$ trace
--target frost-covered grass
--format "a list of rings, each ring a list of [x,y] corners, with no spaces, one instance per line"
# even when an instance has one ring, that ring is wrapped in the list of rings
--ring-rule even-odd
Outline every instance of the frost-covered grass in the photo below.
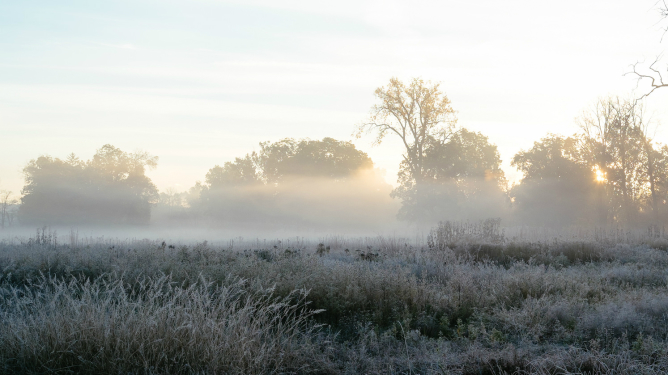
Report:
[[[172,244],[159,241],[56,241],[49,238],[0,242],[0,370],[7,373],[288,373],[572,374],[668,374],[668,254],[662,238],[621,244],[610,241],[549,241],[545,242],[460,240],[448,243],[420,242],[391,238],[348,239],[333,237],[315,241],[272,241]]]

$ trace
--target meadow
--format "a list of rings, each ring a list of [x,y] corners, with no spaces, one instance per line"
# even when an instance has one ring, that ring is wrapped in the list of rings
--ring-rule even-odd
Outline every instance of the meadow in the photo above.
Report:
[[[546,230],[502,229],[498,221],[489,220],[477,223],[445,222],[423,237],[405,238],[387,236],[350,238],[339,236],[267,240],[239,238],[220,242],[197,242],[138,239],[79,238],[74,232],[60,237],[46,228],[27,238],[8,238],[0,241],[0,373],[53,373],[138,374],[668,374],[668,240],[662,231],[574,230],[556,235]]]

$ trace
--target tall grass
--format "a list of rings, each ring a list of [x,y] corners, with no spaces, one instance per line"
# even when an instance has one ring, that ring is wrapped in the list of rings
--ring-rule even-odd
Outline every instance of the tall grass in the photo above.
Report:
[[[318,342],[318,328],[308,319],[318,311],[307,309],[305,291],[294,291],[283,297],[273,296],[272,289],[248,294],[241,280],[227,285],[216,285],[202,277],[186,286],[174,282],[169,276],[141,277],[128,282],[121,277],[104,275],[96,279],[64,279],[48,276],[29,281],[22,287],[5,285],[0,288],[2,299],[0,330],[0,359],[5,373],[153,373],[160,374],[205,373],[260,374],[284,372],[307,373],[327,368],[327,363],[317,363],[321,350]]]
[[[618,243],[610,241],[524,241],[494,237],[504,233],[490,224],[488,231],[464,230],[466,238],[418,241],[399,238],[327,238],[288,240],[182,243],[143,240],[55,242],[40,234],[40,240],[0,242],[0,359],[4,373],[22,372],[35,373],[350,373],[553,374],[668,374],[668,256],[661,236]]]

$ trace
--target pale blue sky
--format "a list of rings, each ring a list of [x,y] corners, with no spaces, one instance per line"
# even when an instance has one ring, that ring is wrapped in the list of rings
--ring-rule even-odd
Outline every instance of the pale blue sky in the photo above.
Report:
[[[29,160],[44,153],[61,158],[72,152],[87,160],[105,142],[127,151],[142,149],[160,157],[159,168],[149,174],[160,189],[175,187],[182,190],[203,179],[207,169],[258,148],[258,142],[288,137],[317,139],[328,136],[349,141],[355,125],[363,120],[374,102],[373,91],[394,76],[440,81],[458,113],[459,125],[485,133],[498,146],[510,179],[518,177],[508,163],[513,154],[549,132],[570,134],[577,130],[573,120],[588,105],[604,94],[630,95],[636,81],[623,75],[635,60],[652,59],[664,49],[655,0],[581,1],[542,2],[525,0],[499,1],[211,1],[21,1],[0,1],[0,189],[21,190],[21,169]],[[370,137],[354,141],[387,171],[387,181],[394,183],[401,150],[395,141],[371,148]],[[656,92],[647,106],[654,119],[668,125],[667,92]],[[660,127],[656,138],[668,142],[668,131]]]

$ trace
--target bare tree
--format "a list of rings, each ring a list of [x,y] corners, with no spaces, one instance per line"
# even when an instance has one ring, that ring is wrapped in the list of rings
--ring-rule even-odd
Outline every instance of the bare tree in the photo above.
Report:
[[[648,166],[647,159],[647,141],[643,130],[647,128],[644,118],[643,108],[635,101],[615,97],[599,99],[594,106],[579,119],[579,124],[584,133],[582,148],[584,157],[588,165],[599,173],[597,178],[608,186],[608,205],[612,210],[610,219],[617,222],[630,223],[633,219],[634,214],[640,206],[640,202],[646,194]]]
[[[0,228],[5,228],[6,225],[11,225],[13,217],[13,212],[11,212],[11,207],[16,204],[16,200],[12,196],[12,191],[1,190],[0,193]]]
[[[640,63],[639,61],[632,65],[632,71],[626,74],[631,74],[636,76],[638,80],[638,85],[642,82],[649,82],[651,89],[635,100],[639,101],[652,94],[656,90],[660,88],[668,86],[668,82],[665,82],[663,76],[661,72],[657,67],[661,60],[661,56],[658,56],[651,65],[650,64],[646,71],[642,72],[639,67]]]
[[[656,90],[668,86],[668,82],[664,81],[661,69],[657,67],[660,63],[662,56],[658,55],[655,59],[648,67],[643,67],[644,63],[640,62],[636,62],[635,64],[631,65],[632,71],[625,74],[628,74],[636,76],[638,85],[642,82],[648,82],[650,85],[650,90],[636,99],[636,102],[643,99],[651,94]],[[658,9],[661,19],[659,22],[668,19],[668,3],[664,0],[658,0],[655,5],[658,5]],[[668,31],[668,27],[664,27],[662,39]]]
[[[177,189],[173,187],[168,187],[164,192],[160,193],[160,204],[169,207],[183,207],[185,202],[184,201],[184,195],[177,190]]]
[[[664,20],[668,18],[668,3],[664,0],[660,0],[655,3],[655,5],[659,5],[659,12],[662,20]],[[664,36],[667,31],[668,33],[668,27],[664,27]]]
[[[363,133],[376,133],[375,144],[379,144],[388,133],[399,138],[402,142],[404,147],[403,161],[406,165],[412,179],[417,185],[424,179],[425,173],[424,159],[428,144],[433,141],[445,142],[454,132],[457,120],[449,98],[439,90],[440,83],[425,82],[421,79],[415,77],[408,85],[395,78],[391,78],[388,85],[375,90],[375,95],[380,102],[373,106],[368,120],[357,127],[356,135],[358,139]]]

